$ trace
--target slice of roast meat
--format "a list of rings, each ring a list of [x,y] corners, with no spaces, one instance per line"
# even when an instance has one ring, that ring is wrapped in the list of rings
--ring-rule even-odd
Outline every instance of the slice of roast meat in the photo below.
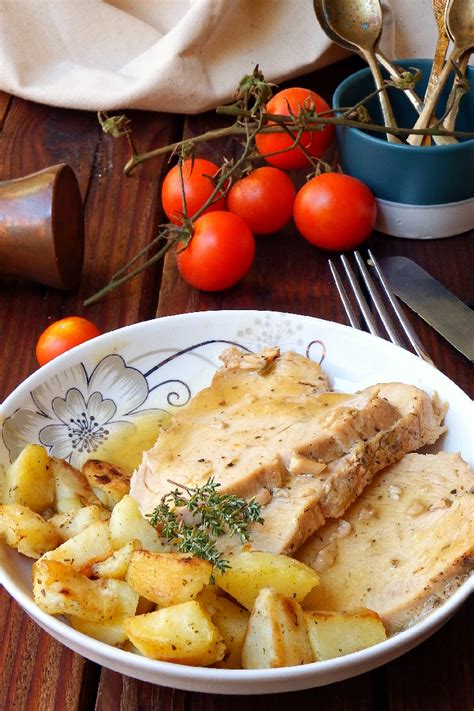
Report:
[[[219,491],[250,498],[255,496],[262,504],[264,523],[252,525],[251,546],[255,549],[291,554],[329,517],[340,516],[380,469],[400,459],[405,453],[434,442],[442,432],[443,407],[424,392],[412,386],[396,383],[374,386],[355,394],[328,393],[328,384],[318,365],[308,359],[294,353],[279,354],[277,348],[246,356],[233,349],[223,355],[225,364],[216,374],[210,386],[196,395],[187,407],[174,416],[132,477],[131,494],[138,500],[142,513],[149,514],[176,483],[190,486],[203,485],[211,476],[222,485]],[[241,544],[228,536],[218,543],[225,551]]]
[[[343,610],[365,607],[375,610],[381,616],[388,631],[395,632],[414,622],[435,607],[465,579],[474,566],[474,473],[459,455],[442,452],[436,455],[408,454],[402,460],[379,473],[344,515],[344,519],[329,521],[312,536],[297,553],[298,558],[320,572],[320,584],[305,603],[314,609]]]

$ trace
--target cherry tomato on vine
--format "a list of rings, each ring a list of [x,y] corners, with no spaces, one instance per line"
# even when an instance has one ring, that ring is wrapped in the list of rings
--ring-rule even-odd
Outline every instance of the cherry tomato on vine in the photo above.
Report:
[[[231,287],[241,279],[251,267],[255,252],[255,241],[252,233],[246,223],[237,215],[224,211],[215,211],[203,215],[195,221],[193,235],[187,247],[177,255],[177,264],[181,275],[191,286],[206,291],[218,291]]]
[[[182,168],[183,181],[186,200],[187,213],[190,218],[198,211],[211,195],[214,189],[212,178],[216,175],[219,169],[215,163],[205,159],[197,158],[184,160]],[[175,224],[180,224],[182,220],[183,209],[182,190],[179,165],[175,165],[168,173],[163,181],[161,197],[163,209],[169,220]],[[207,212],[225,209],[225,197],[221,197],[204,211]]]
[[[271,165],[285,169],[293,169],[306,167],[310,164],[303,152],[297,147],[279,154],[270,156],[265,155],[288,149],[295,140],[286,133],[258,133],[255,138],[258,151]],[[290,110],[296,116],[300,114],[302,108],[309,108],[313,103],[316,112],[322,112],[331,109],[326,101],[316,93],[306,89],[294,87],[277,92],[268,103],[266,109],[269,114],[290,115]],[[308,152],[312,157],[320,157],[326,150],[332,142],[334,134],[334,126],[327,125],[321,130],[303,132],[299,142]]]
[[[377,209],[375,199],[369,188],[361,181],[350,176],[338,173],[325,173],[317,176],[307,182],[297,194],[294,205],[294,221],[299,232],[310,242],[321,248],[328,250],[348,250],[362,243],[370,235],[375,222]]]
[[[231,188],[227,196],[228,210],[242,217],[254,234],[270,234],[283,228],[291,220],[296,192],[293,182],[286,173],[277,168],[267,166],[255,169],[245,177],[235,183]]]
[[[99,335],[100,331],[93,323],[82,317],[71,316],[60,320],[53,323],[45,329],[38,339],[36,347],[36,357],[38,362],[41,366],[65,352],[78,345]]]

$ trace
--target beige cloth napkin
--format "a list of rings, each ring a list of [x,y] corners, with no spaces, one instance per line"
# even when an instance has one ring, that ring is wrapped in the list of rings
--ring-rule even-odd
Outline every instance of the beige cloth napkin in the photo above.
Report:
[[[328,40],[317,23],[311,0],[0,0],[0,89],[24,98],[51,105],[92,110],[132,108],[191,113],[209,109],[231,98],[241,77],[259,64],[267,79],[278,82],[334,62],[347,54]],[[390,56],[432,56],[435,33],[430,0],[391,0],[384,3],[384,32],[382,46]]]

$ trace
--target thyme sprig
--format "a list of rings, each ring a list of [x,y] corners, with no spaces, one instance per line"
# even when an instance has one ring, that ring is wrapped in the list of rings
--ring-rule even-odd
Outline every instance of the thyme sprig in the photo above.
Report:
[[[249,540],[249,524],[253,522],[263,523],[260,513],[262,507],[253,499],[248,502],[232,494],[222,494],[217,491],[221,484],[212,477],[203,485],[194,487],[177,484],[175,489],[164,496],[150,516],[150,524],[161,529],[159,534],[177,550],[209,561],[216,569],[223,572],[230,567],[229,561],[225,559],[215,545],[217,538],[225,534],[238,535],[243,544]],[[186,522],[180,509],[186,509],[192,519],[192,523]]]

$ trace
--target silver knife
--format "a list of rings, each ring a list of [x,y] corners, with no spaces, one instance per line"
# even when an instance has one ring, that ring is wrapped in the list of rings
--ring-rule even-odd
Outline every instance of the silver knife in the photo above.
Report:
[[[474,361],[474,312],[427,272],[411,260],[405,257],[386,257],[378,260],[389,283],[394,293],[416,313],[437,331],[459,351],[471,361]]]

